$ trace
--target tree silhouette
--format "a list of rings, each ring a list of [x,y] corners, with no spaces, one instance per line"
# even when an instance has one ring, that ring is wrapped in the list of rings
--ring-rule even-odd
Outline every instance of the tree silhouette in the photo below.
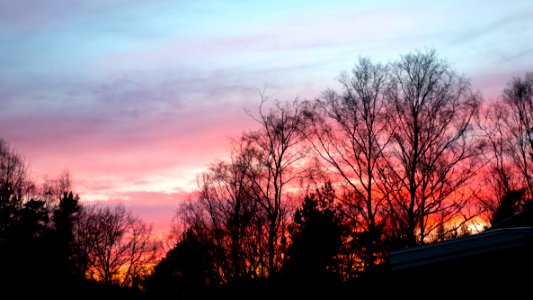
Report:
[[[492,213],[490,219],[490,223],[492,227],[496,227],[501,225],[505,222],[509,220],[514,216],[526,209],[531,207],[531,201],[526,201],[525,196],[527,191],[524,187],[523,189],[515,190],[508,191],[499,201],[498,205]],[[512,225],[512,222],[508,223]]]
[[[507,152],[510,156],[512,162],[519,171],[521,175],[523,186],[527,188],[526,194],[527,198],[533,198],[533,179],[531,176],[533,168],[533,73],[526,73],[525,78],[517,77],[513,78],[508,84],[503,93],[503,104],[507,111],[507,117],[499,120],[506,128]]]
[[[18,153],[4,140],[0,138],[0,261],[7,264],[10,259],[6,252],[12,239],[16,234],[11,226],[16,223],[18,215],[18,211],[22,209],[24,205],[23,201],[33,184],[28,180],[27,167],[22,156]]]
[[[207,238],[214,248],[212,254],[214,263],[225,283],[234,283],[254,277],[265,268],[265,258],[260,249],[263,245],[262,232],[267,220],[260,214],[258,206],[251,195],[251,181],[248,177],[248,173],[246,169],[250,153],[238,148],[232,155],[231,161],[213,164],[206,172],[202,173],[198,180],[200,190],[198,198],[185,203],[178,212],[178,216],[183,223],[201,233],[203,237]]]
[[[375,64],[366,58],[361,58],[350,73],[342,73],[339,80],[342,85],[342,93],[338,93],[332,90],[328,90],[306,110],[310,121],[306,131],[308,139],[316,153],[328,166],[334,173],[334,180],[340,183],[339,187],[343,194],[340,198],[343,212],[350,217],[352,225],[359,232],[363,231],[367,232],[365,241],[358,239],[364,249],[363,258],[365,268],[370,269],[376,264],[379,259],[383,239],[380,220],[383,220],[386,204],[384,195],[379,188],[377,179],[379,175],[378,169],[383,160],[383,152],[389,141],[390,133],[387,129],[385,119],[386,104],[384,94],[389,75],[388,67],[380,64]]]
[[[47,175],[44,176],[43,181],[37,189],[36,197],[37,197],[41,200],[46,201],[49,206],[58,206],[60,201],[64,198],[65,194],[72,192],[72,181],[71,176],[69,172],[65,170],[59,176],[55,177],[50,177]]]
[[[482,174],[480,188],[483,192],[478,196],[481,203],[486,212],[487,220],[494,226],[515,213],[519,213],[530,202],[526,201],[532,197],[533,181],[531,174],[533,167],[533,73],[526,73],[524,77],[514,77],[509,81],[500,98],[496,101],[488,104],[485,110],[484,118],[480,122],[479,126],[484,136],[484,140],[488,147],[484,152],[485,160],[488,164],[486,170]],[[509,226],[508,222],[504,222],[505,226]],[[520,195],[522,190],[524,194]],[[498,221],[493,220],[495,217]]]
[[[78,195],[74,196],[72,192],[64,192],[62,197],[59,202],[58,206],[54,209],[52,217],[53,225],[52,239],[54,250],[54,256],[56,260],[56,265],[54,269],[57,272],[58,280],[67,281],[75,280],[79,281],[85,278],[79,267],[78,258],[75,254],[75,226],[79,219],[81,211],[81,207]]]
[[[487,164],[485,172],[481,172],[479,182],[480,190],[485,191],[477,196],[484,209],[490,212],[494,212],[500,201],[504,197],[510,192],[519,190],[524,183],[520,176],[516,176],[517,174],[515,165],[509,157],[510,152],[510,146],[513,142],[507,124],[510,117],[510,111],[504,103],[497,102],[490,105],[484,109],[483,118],[479,121],[479,125],[485,146],[483,152],[484,160]]]
[[[304,171],[296,167],[306,156],[306,149],[302,144],[303,137],[301,133],[305,125],[306,120],[303,116],[303,111],[300,105],[296,102],[282,104],[276,101],[270,110],[265,111],[266,98],[261,101],[258,117],[253,117],[261,127],[257,130],[245,132],[241,139],[243,148],[250,155],[244,166],[251,184],[250,195],[265,216],[267,221],[265,231],[263,235],[267,242],[267,256],[265,273],[270,276],[276,273],[281,265],[284,241],[283,236],[287,212],[288,198],[287,188],[298,179],[303,177]]]
[[[107,207],[86,207],[83,211],[75,230],[76,255],[82,272],[89,279],[109,284],[128,287],[137,285],[142,277],[146,275],[150,264],[154,263],[160,245],[151,237],[151,227],[145,224],[142,220],[128,212],[121,204],[113,208]]]
[[[155,299],[197,299],[202,297],[208,288],[212,287],[213,277],[216,274],[213,269],[213,263],[211,253],[211,245],[206,244],[204,239],[200,238],[193,229],[187,229],[182,235],[178,242],[155,267],[153,272],[146,280],[144,286],[149,296]]]
[[[305,197],[300,207],[296,210],[293,223],[289,227],[292,243],[289,247],[285,261],[281,272],[285,279],[294,284],[311,286],[316,284],[323,285],[328,285],[340,280],[340,275],[335,273],[338,263],[335,257],[339,254],[345,233],[345,229],[341,219],[332,205],[333,203],[331,184],[327,183],[323,191],[315,194],[311,194]]]
[[[29,198],[30,191],[34,189],[34,184],[29,179],[27,168],[23,157],[18,153],[4,140],[0,138],[0,280],[6,288],[15,290],[20,286],[26,284],[35,284],[47,278],[43,274],[44,265],[47,261],[45,248],[48,229],[49,215],[45,202]]]
[[[392,134],[390,146],[386,149],[387,163],[380,177],[389,205],[390,220],[395,238],[404,246],[411,246],[426,242],[427,237],[436,231],[441,223],[447,223],[452,219],[458,219],[469,200],[468,193],[460,193],[462,189],[476,173],[479,167],[479,146],[472,132],[472,123],[478,112],[479,96],[472,92],[468,80],[458,75],[444,62],[436,57],[435,51],[417,52],[403,56],[391,66],[391,76],[386,93],[388,105],[388,130]],[[464,216],[463,221],[467,221],[472,216]]]
[[[2,266],[2,271],[6,277],[3,282],[8,290],[11,289],[14,291],[20,290],[21,297],[31,296],[37,290],[44,294],[47,291],[53,289],[52,285],[56,279],[52,270],[56,267],[51,256],[53,252],[51,240],[50,214],[45,201],[31,199],[24,202],[23,206],[15,213],[14,220],[11,225],[12,235],[7,246],[7,260]]]

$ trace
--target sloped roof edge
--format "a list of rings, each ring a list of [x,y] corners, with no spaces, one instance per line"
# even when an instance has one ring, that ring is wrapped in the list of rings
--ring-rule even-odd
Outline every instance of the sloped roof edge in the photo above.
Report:
[[[503,228],[490,230],[477,234],[440,242],[394,251],[390,252],[390,262],[393,270],[398,270],[447,261],[473,255],[477,255],[506,249],[523,245],[533,238],[533,227],[517,227],[515,228]]]

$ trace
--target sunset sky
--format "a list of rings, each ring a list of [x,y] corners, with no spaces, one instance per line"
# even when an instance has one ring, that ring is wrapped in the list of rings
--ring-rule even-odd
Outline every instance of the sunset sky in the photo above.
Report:
[[[533,0],[495,1],[236,1],[46,0],[0,0],[0,135],[25,157],[33,178],[53,177],[68,169],[74,181],[74,188],[83,201],[104,200],[124,205],[160,230],[169,224],[180,201],[187,198],[196,186],[195,177],[211,163],[224,157],[229,149],[229,139],[256,125],[244,111],[257,109],[262,89],[272,100],[311,99],[328,87],[337,88],[336,79],[341,71],[349,70],[361,55],[385,63],[417,49],[432,48],[458,72],[470,78],[474,89],[480,91],[485,99],[496,99],[511,78],[533,70]]]

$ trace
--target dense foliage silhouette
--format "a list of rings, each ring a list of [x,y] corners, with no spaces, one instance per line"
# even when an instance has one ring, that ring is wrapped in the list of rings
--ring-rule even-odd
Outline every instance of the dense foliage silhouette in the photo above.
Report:
[[[337,257],[341,251],[343,239],[348,231],[333,204],[334,194],[329,182],[322,191],[305,197],[300,207],[295,212],[293,222],[289,228],[291,242],[281,271],[280,278],[285,281],[289,288],[296,289],[329,288],[342,279],[338,269],[339,262]]]

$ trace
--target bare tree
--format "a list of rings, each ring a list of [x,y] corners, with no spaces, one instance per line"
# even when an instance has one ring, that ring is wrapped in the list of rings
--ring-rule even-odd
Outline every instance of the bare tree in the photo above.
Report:
[[[23,156],[15,151],[8,142],[0,138],[0,259],[5,259],[3,251],[9,246],[9,239],[17,234],[11,231],[11,227],[16,221],[19,212],[24,206],[24,202],[25,198],[30,192],[34,190],[34,184],[29,178],[26,164]]]
[[[410,246],[424,242],[430,233],[438,228],[439,223],[447,223],[461,214],[468,203],[469,193],[460,191],[476,173],[479,148],[472,133],[472,123],[478,112],[479,97],[471,91],[468,80],[454,73],[447,64],[437,58],[434,51],[418,52],[400,57],[399,61],[393,64],[391,75],[386,94],[389,107],[388,119],[388,129],[392,135],[391,143],[387,150],[388,166],[383,169],[381,179],[387,191],[391,221],[397,238]],[[470,217],[465,215],[463,222]]]
[[[484,210],[488,213],[494,213],[498,206],[499,201],[510,192],[519,190],[523,184],[521,172],[517,170],[516,166],[510,158],[513,133],[510,131],[509,122],[511,113],[508,106],[501,102],[497,101],[489,104],[484,108],[483,117],[480,121],[479,127],[483,138],[485,148],[483,152],[483,161],[486,165],[480,175],[479,185],[484,191],[477,195]],[[487,222],[491,214],[486,214]]]
[[[92,206],[85,209],[76,227],[76,241],[78,257],[87,278],[121,286],[135,286],[139,280],[156,261],[159,245],[151,238],[151,227],[142,222],[139,218],[132,216],[123,206],[119,205],[113,208]]]
[[[72,179],[69,171],[65,170],[58,177],[53,177],[45,176],[43,182],[39,187],[37,197],[48,203],[48,205],[53,206],[57,205],[59,201],[63,198],[64,194],[72,191]]]
[[[373,64],[368,58],[360,58],[350,73],[343,73],[339,80],[342,85],[342,94],[329,89],[314,103],[307,116],[311,118],[307,132],[308,140],[319,157],[328,164],[327,168],[333,171],[338,178],[337,183],[341,185],[343,194],[340,198],[343,207],[342,211],[353,221],[356,232],[364,231],[371,237],[368,241],[358,246],[365,248],[364,261],[363,265],[367,268],[372,268],[375,264],[380,252],[376,247],[380,244],[382,237],[384,202],[384,195],[377,187],[378,167],[383,159],[383,152],[389,140],[389,132],[386,128],[384,91],[388,80],[388,68],[380,64]]]
[[[0,138],[0,211],[3,211],[9,207],[20,208],[23,203],[23,199],[26,194],[34,189],[34,183],[30,181],[26,163],[22,155],[21,155],[14,150],[8,142]]]
[[[533,197],[533,178],[530,176],[533,169],[533,73],[526,73],[525,78],[516,77],[511,80],[503,93],[503,104],[506,108],[507,113],[506,118],[501,118],[500,126],[505,127],[507,144],[507,150],[512,162],[521,174],[523,185],[527,190],[528,199]]]
[[[261,268],[264,268],[264,258],[261,254],[261,228],[264,221],[258,209],[258,205],[250,195],[251,184],[246,169],[250,154],[237,146],[232,155],[232,162],[221,162],[214,164],[198,178],[199,190],[198,199],[189,201],[178,210],[178,215],[187,229],[195,230],[198,237],[208,239],[207,244],[214,246],[212,255],[221,279],[225,283],[238,281],[244,278],[251,278],[262,273]]]
[[[251,187],[251,196],[257,203],[260,209],[267,219],[267,227],[265,231],[267,241],[268,263],[268,274],[271,275],[277,271],[281,265],[284,242],[285,225],[289,195],[288,188],[291,183],[296,183],[296,179],[301,178],[305,172],[301,165],[306,155],[306,151],[301,142],[303,138],[301,132],[305,124],[305,120],[303,116],[301,107],[297,101],[283,104],[276,101],[269,111],[265,111],[265,101],[264,97],[259,107],[259,112],[257,116],[251,116],[260,124],[260,129],[244,133],[242,137],[243,146],[250,155],[245,167]]]
[[[533,179],[530,174],[533,169],[533,134],[532,130],[533,122],[533,73],[526,73],[525,78],[516,77],[509,81],[502,94],[501,99],[489,104],[485,111],[484,118],[480,124],[480,129],[483,134],[484,140],[488,147],[484,154],[488,163],[485,173],[482,177],[486,192],[479,196],[482,204],[487,213],[486,217],[493,223],[493,215],[499,210],[506,207],[505,203],[511,200],[515,201],[516,211],[520,211],[528,199],[532,198]]]

